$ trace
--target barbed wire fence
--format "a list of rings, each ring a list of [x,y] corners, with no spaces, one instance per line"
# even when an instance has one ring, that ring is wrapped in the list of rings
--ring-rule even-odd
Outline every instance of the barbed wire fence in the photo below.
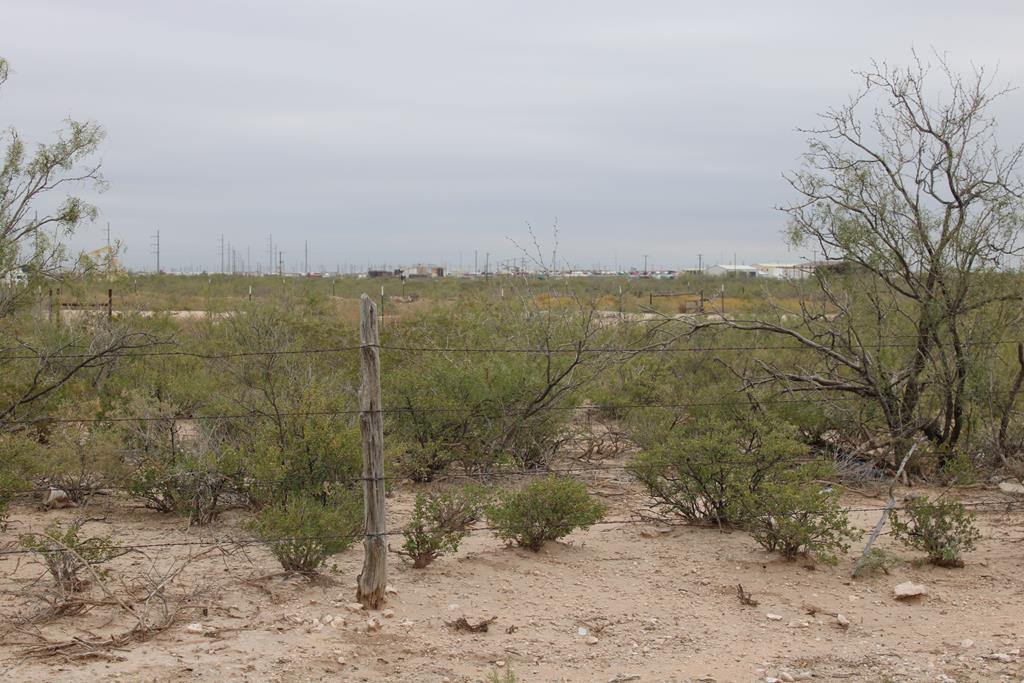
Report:
[[[208,353],[178,349],[130,350],[106,354],[103,360],[172,357],[206,360],[229,360],[250,357],[324,355],[352,353],[531,354],[545,355],[574,354],[624,355],[746,352],[765,351],[792,352],[815,350],[798,344],[678,346],[659,343],[641,347],[562,347],[544,348],[505,346],[423,346],[382,343],[377,339],[371,342],[339,346],[290,349],[271,349]],[[109,425],[120,423],[168,423],[173,433],[182,423],[263,420],[284,417],[358,417],[361,421],[370,417],[397,416],[410,413],[472,415],[473,408],[444,408],[425,406],[383,407],[367,410],[365,406],[358,409],[284,411],[273,414],[257,412],[171,415],[95,416],[48,415],[29,417],[3,417],[0,424],[26,427],[58,424]],[[632,465],[578,463],[564,467],[519,468],[497,467],[477,472],[445,472],[439,480],[468,480],[491,483],[504,477],[575,476],[611,472],[629,473]],[[605,410],[648,410],[677,411],[736,405],[736,401],[718,400],[545,406],[548,411],[587,413]],[[119,545],[124,551],[191,547],[232,549],[267,545],[266,539],[227,537]],[[693,524],[652,514],[649,509],[637,509],[628,517],[599,520],[594,526],[618,527],[656,524],[671,528]],[[92,358],[91,354],[62,352],[56,354],[18,353],[4,357],[4,361],[32,361],[46,365]],[[89,495],[132,493],[131,477],[107,478],[100,482],[83,484]],[[969,500],[962,503],[966,508],[1007,513],[1024,508],[1024,500],[1004,499]],[[332,479],[321,484],[370,487],[407,478],[383,474],[371,476]],[[820,398],[802,397],[791,388],[781,396],[758,398],[759,403],[775,405],[820,403]],[[36,496],[53,491],[53,485],[0,489],[0,496]],[[363,529],[362,537],[369,542],[404,534],[403,530],[387,530],[381,525]],[[844,513],[882,512],[905,509],[901,505],[848,507]],[[323,536],[281,536],[277,541],[320,542],[350,538]],[[913,349],[917,344],[882,341],[868,345],[872,350]],[[963,346],[1019,345],[1024,339],[966,341]],[[747,464],[749,459],[694,459],[694,464],[718,465]],[[0,548],[0,557],[27,555],[37,551],[9,546]],[[467,535],[499,531],[496,527],[478,525],[466,529]],[[779,459],[779,463],[804,463],[813,459],[805,455]],[[375,305],[369,300],[369,313],[363,312],[362,325],[376,318]],[[501,418],[526,415],[527,409],[498,411]],[[944,451],[918,451],[916,458],[948,456]],[[830,396],[828,401],[860,402],[861,396]],[[117,449],[115,454],[130,455],[144,449]]]

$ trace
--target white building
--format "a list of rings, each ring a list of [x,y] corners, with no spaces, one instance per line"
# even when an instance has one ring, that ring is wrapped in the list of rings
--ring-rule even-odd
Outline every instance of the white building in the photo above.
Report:
[[[705,270],[705,274],[712,276],[723,276],[752,278],[758,276],[758,270],[752,266],[742,265],[720,264],[721,265],[710,266]]]
[[[759,277],[764,277],[778,279],[802,280],[811,276],[813,268],[812,264],[804,263],[755,263],[752,267],[756,269]]]

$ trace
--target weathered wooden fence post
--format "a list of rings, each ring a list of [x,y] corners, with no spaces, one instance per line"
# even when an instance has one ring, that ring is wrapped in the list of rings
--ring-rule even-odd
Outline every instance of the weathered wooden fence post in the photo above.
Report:
[[[107,297],[107,314],[108,320],[112,319],[113,303],[112,288],[108,288]]]
[[[368,609],[377,609],[384,603],[387,578],[387,550],[383,453],[383,423],[381,409],[381,391],[378,323],[375,303],[364,293],[361,297],[360,336],[361,352],[360,422],[363,450],[364,534],[364,564],[358,579],[356,599]]]

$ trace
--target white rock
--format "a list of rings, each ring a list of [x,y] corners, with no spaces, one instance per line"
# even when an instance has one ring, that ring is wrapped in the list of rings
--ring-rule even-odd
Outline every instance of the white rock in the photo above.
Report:
[[[196,634],[201,634],[205,632],[204,626],[200,623],[197,622],[188,624],[185,628],[186,632]]]
[[[974,641],[970,639],[964,639],[960,641],[959,646],[964,649],[969,649],[974,645]]]
[[[385,588],[385,594],[388,595],[396,595],[398,594],[398,590],[391,585],[389,583]]]
[[[325,624],[331,624],[334,619],[334,615],[327,614],[322,618],[322,622]]]
[[[360,603],[350,603],[346,605],[346,609],[351,612],[354,613],[360,612],[364,610],[364,606]]]
[[[1010,481],[999,482],[999,489],[1005,493],[1020,495],[1024,495],[1024,487],[1021,483]]]
[[[767,613],[766,618],[771,621],[780,621],[784,618],[780,615],[771,613]]]
[[[927,588],[923,585],[908,581],[896,585],[893,589],[893,595],[898,600],[904,600],[927,595]]]
[[[366,627],[367,631],[372,632],[379,631],[381,628],[381,623],[376,617],[372,617],[366,621]]]
[[[593,636],[589,636],[586,640],[587,644],[591,645],[595,645],[599,642],[598,638],[597,638]]]
[[[792,683],[795,681],[795,677],[791,673],[787,672],[780,672],[778,678],[782,681],[786,683]]]
[[[836,620],[839,626],[843,628],[848,628],[850,625],[850,620],[846,616],[841,613],[837,613]]]
[[[382,615],[385,618],[393,618],[395,615],[395,611],[392,609],[387,609],[383,610]]]

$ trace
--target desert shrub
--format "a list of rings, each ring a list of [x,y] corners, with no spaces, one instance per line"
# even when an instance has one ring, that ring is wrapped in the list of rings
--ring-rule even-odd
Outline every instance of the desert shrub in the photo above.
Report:
[[[967,453],[952,453],[943,458],[939,467],[939,478],[947,484],[959,486],[966,486],[976,483],[979,478],[979,471]]]
[[[860,571],[889,574],[891,569],[895,568],[901,564],[901,560],[891,553],[881,548],[875,547],[871,547],[859,562]]]
[[[363,531],[362,499],[352,491],[342,491],[333,495],[326,505],[310,496],[295,495],[284,502],[276,503],[263,508],[252,523],[252,529],[260,540],[266,543],[284,570],[310,574],[316,572],[327,558],[350,547]]]
[[[281,502],[294,495],[311,495],[325,505],[334,490],[360,486],[362,463],[361,438],[357,425],[328,417],[314,416],[303,418],[291,418],[283,431],[266,420],[252,426],[246,435],[233,438],[235,442],[232,472],[245,472],[244,476],[235,476],[248,501],[255,507]]]
[[[561,297],[557,316],[546,312],[555,299],[524,291],[500,301],[489,298],[459,300],[459,306],[438,308],[411,323],[393,328],[393,342],[418,347],[520,348],[529,353],[451,353],[397,354],[384,358],[391,369],[384,378],[385,402],[402,411],[389,420],[389,429],[409,450],[402,462],[402,473],[421,481],[430,480],[451,464],[476,473],[506,465],[527,469],[545,469],[564,440],[570,409],[580,404],[583,391],[623,358],[600,350],[605,345],[613,346],[618,329],[597,325],[595,316],[585,303],[571,296]]]
[[[815,482],[821,475],[818,467],[802,466],[790,470],[784,475],[762,486],[745,500],[742,525],[761,546],[770,552],[777,552],[787,559],[793,559],[799,556],[811,556],[830,565],[837,562],[836,554],[849,550],[849,540],[857,538],[860,533],[851,527],[847,516],[839,503],[839,492],[823,488]]]
[[[223,470],[221,452],[192,446],[184,446],[175,448],[152,448],[136,457],[136,466],[128,480],[128,490],[130,495],[141,500],[146,507],[161,512],[176,512],[189,518],[190,524],[203,525],[213,521],[223,509],[222,503],[234,493],[233,477]]]
[[[83,519],[76,519],[65,528],[56,523],[46,528],[42,533],[26,534],[21,537],[21,544],[23,548],[37,555],[45,566],[62,594],[82,591],[88,581],[81,576],[82,572],[90,568],[102,577],[105,573],[101,566],[124,552],[108,537],[82,537],[79,533],[84,523]]]
[[[907,546],[927,553],[928,562],[943,567],[960,567],[964,565],[961,554],[973,550],[981,535],[974,522],[974,516],[958,501],[930,501],[922,496],[907,500],[901,510],[893,512],[891,522],[894,537]]]
[[[10,505],[19,491],[30,488],[30,486],[10,460],[4,459],[6,449],[0,449],[0,531],[6,531]]]
[[[503,670],[493,670],[489,672],[485,683],[519,683],[520,680],[511,667],[506,666]]]
[[[658,508],[667,513],[677,515],[690,522],[724,525],[741,525],[747,512],[748,501],[763,485],[782,475],[793,459],[806,453],[806,447],[796,439],[795,432],[788,424],[762,420],[752,416],[747,422],[714,417],[667,430],[630,464],[630,471],[646,488]]]
[[[414,568],[423,568],[442,555],[456,552],[461,541],[470,531],[471,526],[479,519],[484,501],[484,491],[475,485],[435,492],[416,495],[412,518],[403,531],[405,540],[399,553],[409,558]]]
[[[519,489],[500,492],[496,500],[485,507],[486,516],[490,525],[496,528],[496,535],[504,541],[538,551],[545,542],[560,539],[578,528],[586,528],[603,518],[606,507],[591,496],[582,482],[570,478],[548,477],[530,483]]]
[[[543,468],[562,442],[561,428],[566,416],[532,404],[540,390],[535,358],[499,353],[491,357],[467,356],[453,358],[434,354],[413,366],[397,369],[389,394],[396,405],[404,409],[394,418],[393,427],[396,437],[406,444],[406,455],[397,463],[401,473],[415,481],[430,481],[454,463],[466,471],[484,472],[504,464],[525,468]]]

